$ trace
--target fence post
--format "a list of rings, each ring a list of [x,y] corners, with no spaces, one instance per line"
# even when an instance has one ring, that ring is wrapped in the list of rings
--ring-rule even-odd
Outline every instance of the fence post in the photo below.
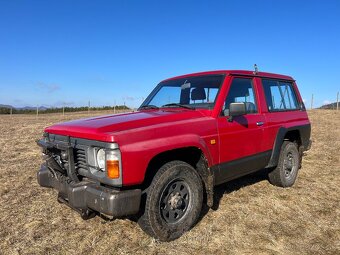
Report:
[[[38,118],[39,112],[39,107],[37,105],[36,111],[36,115]]]
[[[314,98],[312,93],[311,102],[311,111],[313,108],[313,100]]]
[[[10,109],[10,116],[12,119],[12,114],[13,108],[12,106]]]
[[[337,92],[337,101],[336,108],[338,112],[339,109],[339,92]]]

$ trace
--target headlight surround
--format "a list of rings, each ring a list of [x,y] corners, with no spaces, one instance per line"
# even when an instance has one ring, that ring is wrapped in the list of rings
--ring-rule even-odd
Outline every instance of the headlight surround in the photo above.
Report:
[[[106,177],[110,179],[121,179],[121,154],[119,149],[96,148],[95,153],[97,170],[99,170],[99,172],[105,173]]]
[[[103,171],[105,170],[106,162],[106,154],[104,149],[100,149],[97,151],[96,158],[98,167]]]

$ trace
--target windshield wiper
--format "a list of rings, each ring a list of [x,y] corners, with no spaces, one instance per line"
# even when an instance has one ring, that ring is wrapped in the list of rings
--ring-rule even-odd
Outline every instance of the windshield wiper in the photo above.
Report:
[[[160,108],[154,105],[144,105],[140,107],[139,110],[144,109],[158,109]]]
[[[178,103],[168,103],[170,104],[166,104],[160,107],[172,107],[174,106],[183,108],[195,110],[195,108],[191,106],[185,105]]]

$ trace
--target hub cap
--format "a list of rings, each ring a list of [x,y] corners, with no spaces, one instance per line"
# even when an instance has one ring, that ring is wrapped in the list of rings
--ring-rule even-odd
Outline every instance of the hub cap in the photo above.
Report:
[[[162,193],[160,201],[160,211],[163,219],[168,223],[175,223],[179,221],[185,214],[187,210],[189,203],[189,198],[190,200],[188,185],[184,181],[180,180],[175,180],[167,185]]]
[[[290,151],[286,156],[284,160],[284,167],[285,177],[288,178],[293,174],[296,169],[296,161],[292,153]]]

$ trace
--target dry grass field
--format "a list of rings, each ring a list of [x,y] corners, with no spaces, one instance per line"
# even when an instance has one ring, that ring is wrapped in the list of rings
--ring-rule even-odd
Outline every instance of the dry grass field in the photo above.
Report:
[[[200,220],[193,229],[177,240],[167,243],[161,243],[144,234],[134,221],[127,219],[108,220],[98,217],[83,222],[78,214],[56,200],[57,192],[51,189],[41,188],[36,182],[36,174],[41,162],[40,151],[35,142],[42,134],[43,128],[54,123],[85,116],[84,114],[61,115],[19,116],[0,116],[0,254],[340,254],[340,112],[321,110],[308,112],[312,123],[313,148],[306,153],[295,187],[285,189],[274,187],[268,183],[265,172],[260,172],[223,185],[216,188],[216,208],[204,211]]]

